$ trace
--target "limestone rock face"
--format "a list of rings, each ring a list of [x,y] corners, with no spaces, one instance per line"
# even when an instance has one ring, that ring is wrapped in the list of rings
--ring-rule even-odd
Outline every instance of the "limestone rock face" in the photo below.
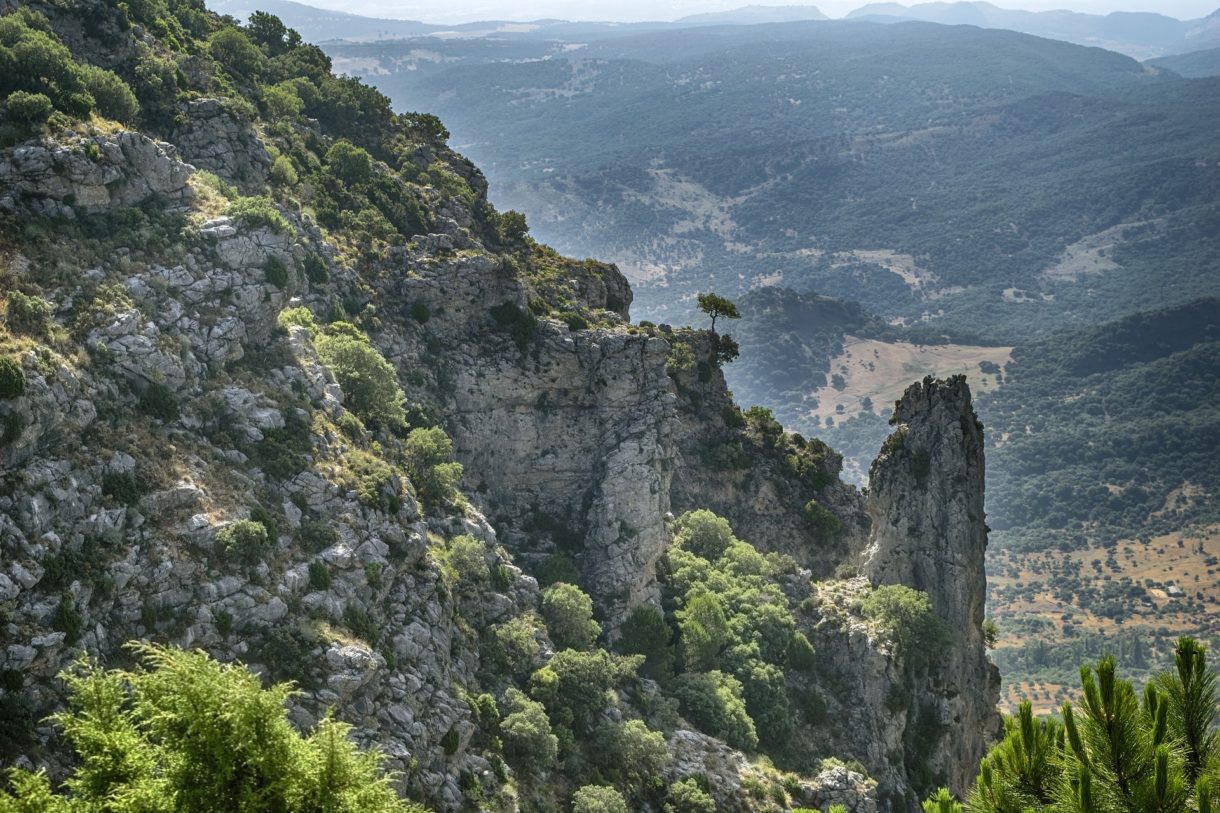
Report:
[[[171,137],[185,159],[196,167],[214,172],[221,179],[233,184],[244,194],[254,194],[263,191],[272,160],[251,125],[240,122],[218,99],[198,99],[186,103],[184,111],[186,122],[175,130]]]
[[[986,585],[984,558],[988,538],[984,512],[984,450],[981,425],[975,415],[964,375],[943,382],[928,378],[909,387],[896,407],[893,422],[898,426],[871,467],[867,511],[873,523],[862,571],[875,584],[903,584],[927,592],[936,612],[946,623],[951,639],[944,658],[930,670],[931,691],[939,695],[939,722],[954,730],[933,756],[932,767],[946,775],[954,792],[964,794],[973,782],[978,762],[998,728],[999,674],[987,660],[982,631]]]
[[[114,207],[132,207],[157,200],[171,209],[185,207],[194,196],[186,182],[193,169],[174,158],[172,145],[156,142],[136,132],[120,132],[112,136],[94,136],[75,139],[44,139],[16,147],[0,158],[0,210],[16,213],[26,211],[52,217],[75,218],[78,212],[85,214],[101,212]]]

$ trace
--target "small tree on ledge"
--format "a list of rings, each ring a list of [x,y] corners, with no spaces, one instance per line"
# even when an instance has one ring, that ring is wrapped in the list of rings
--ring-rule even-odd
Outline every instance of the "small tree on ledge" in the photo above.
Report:
[[[722,317],[732,319],[740,318],[740,314],[735,304],[726,298],[713,293],[698,294],[698,308],[712,319],[711,329],[714,334],[717,317]]]

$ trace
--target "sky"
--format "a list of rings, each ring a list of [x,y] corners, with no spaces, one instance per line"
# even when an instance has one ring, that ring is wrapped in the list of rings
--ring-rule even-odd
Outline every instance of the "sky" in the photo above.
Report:
[[[865,4],[868,0],[701,0],[518,0],[300,0],[310,5],[370,16],[448,23],[493,19],[524,20],[552,17],[574,20],[613,20],[617,21],[670,20],[689,14],[730,9],[750,4],[769,5],[814,4],[828,16],[838,17]],[[1076,11],[1101,14],[1117,11],[1154,11],[1181,19],[1192,19],[1205,16],[1220,7],[1220,0],[1000,0],[994,4],[1006,8],[1019,8],[1037,11],[1064,8]],[[906,0],[905,5],[912,5],[916,0]]]

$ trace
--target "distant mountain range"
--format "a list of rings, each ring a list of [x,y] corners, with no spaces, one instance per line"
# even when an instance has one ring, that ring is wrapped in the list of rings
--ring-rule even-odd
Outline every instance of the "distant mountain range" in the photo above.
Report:
[[[872,3],[849,13],[847,19],[887,22],[916,20],[951,25],[973,25],[986,28],[1001,28],[1043,37],[1114,50],[1142,59],[1206,48],[1220,44],[1220,10],[1203,19],[1183,21],[1162,14],[1147,12],[1118,12],[1100,15],[1061,10],[1038,12],[1004,9],[987,2],[934,2],[906,6],[896,3]]]
[[[408,20],[373,18],[313,7],[290,0],[216,0],[208,4],[213,10],[243,19],[255,10],[269,11],[300,32],[307,41],[376,41],[426,36],[470,38],[522,38],[534,40],[595,40],[699,26],[746,25],[828,20],[817,7],[808,5],[751,5],[732,10],[692,15],[670,22],[619,23],[615,22],[575,22],[551,19],[526,21],[487,20],[455,25],[443,25]],[[1220,46],[1220,10],[1205,18],[1183,21],[1162,14],[1118,12],[1102,15],[1063,11],[1034,12],[1004,9],[987,2],[936,2],[906,6],[896,3],[873,3],[847,14],[849,20],[887,23],[917,21],[1007,29],[1043,37],[1114,50],[1142,60]]]

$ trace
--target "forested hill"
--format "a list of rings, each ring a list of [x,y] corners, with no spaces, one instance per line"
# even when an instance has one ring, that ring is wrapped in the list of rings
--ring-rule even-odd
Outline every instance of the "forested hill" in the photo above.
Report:
[[[1159,72],[1118,54],[1008,32],[922,24],[811,23],[647,33],[596,42],[526,58],[521,40],[429,41],[327,46],[341,65],[367,76],[400,103],[440,111],[463,148],[487,169],[500,202],[526,212],[536,233],[574,252],[614,258],[634,282],[640,315],[665,320],[687,319],[686,296],[709,286],[731,294],[780,279],[786,287],[857,300],[886,319],[925,320],[946,334],[1007,343],[1066,325],[1096,322],[1217,293],[1215,209],[1220,181],[1220,148],[1212,135],[1220,126],[1220,83]],[[1142,282],[1170,265],[1177,271],[1151,288]]]

